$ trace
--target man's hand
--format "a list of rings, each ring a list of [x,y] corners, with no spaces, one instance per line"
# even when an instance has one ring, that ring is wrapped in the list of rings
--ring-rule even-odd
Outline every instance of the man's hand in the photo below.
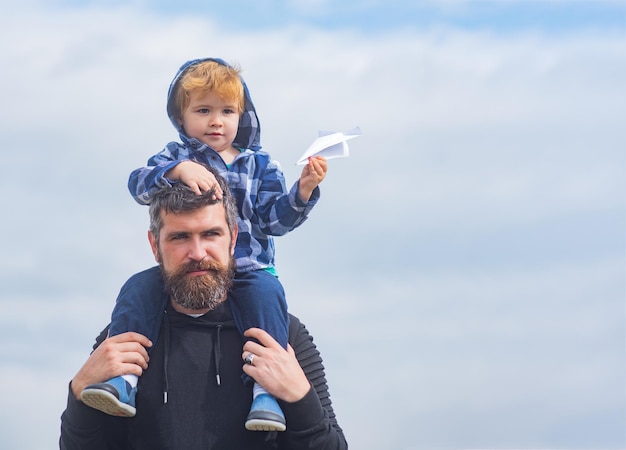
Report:
[[[243,335],[258,340],[260,344],[253,341],[248,341],[244,344],[242,356],[244,360],[251,352],[254,356],[251,364],[244,364],[243,369],[246,374],[250,376],[268,392],[277,398],[290,403],[300,400],[309,392],[311,386],[296,358],[293,350],[290,345],[286,351],[266,331],[256,328],[250,328]]]
[[[93,352],[71,382],[72,392],[76,398],[80,398],[81,391],[88,385],[103,382],[120,375],[131,374],[140,376],[147,367],[149,359],[146,347],[153,346],[148,338],[140,334],[131,331],[105,339]]]
[[[190,160],[186,160],[181,162],[167,172],[165,175],[169,179],[182,182],[194,191],[198,195],[211,189],[215,189],[215,199],[218,200],[222,198],[223,193],[214,175],[202,165]]]

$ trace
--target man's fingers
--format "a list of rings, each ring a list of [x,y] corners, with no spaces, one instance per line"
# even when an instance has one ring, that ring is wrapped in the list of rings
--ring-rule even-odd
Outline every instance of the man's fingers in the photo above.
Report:
[[[108,338],[103,343],[96,351],[102,352],[104,357],[114,364],[130,364],[139,366],[144,369],[147,368],[149,357],[146,348],[151,346],[152,344],[148,338],[138,333],[132,332],[128,332]]]
[[[148,358],[147,354],[144,355],[138,352],[126,352],[122,354],[122,362],[128,365],[140,366],[144,371],[148,366],[148,362],[149,358]]]
[[[250,328],[244,332],[244,336],[255,339],[260,342],[263,346],[268,347],[280,346],[276,340],[264,330],[257,328]],[[249,341],[245,344],[255,344]]]
[[[120,366],[121,368],[120,373],[115,376],[128,375],[133,375],[140,376],[144,373],[142,372],[147,369],[147,364],[145,367],[135,364],[126,364],[122,366]]]
[[[133,332],[126,332],[124,333],[107,338],[109,340],[112,342],[118,343],[135,342],[140,344],[144,347],[151,347],[152,343],[147,337],[139,333]]]

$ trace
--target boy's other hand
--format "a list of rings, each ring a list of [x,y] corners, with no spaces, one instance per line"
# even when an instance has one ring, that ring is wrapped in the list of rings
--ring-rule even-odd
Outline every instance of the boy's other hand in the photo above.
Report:
[[[326,158],[318,156],[310,157],[301,174],[298,187],[298,194],[303,202],[308,202],[313,191],[323,180],[325,178],[327,171],[327,163]]]

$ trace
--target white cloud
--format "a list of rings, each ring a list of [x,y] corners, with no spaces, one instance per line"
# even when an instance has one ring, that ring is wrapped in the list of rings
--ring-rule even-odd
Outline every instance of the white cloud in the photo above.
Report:
[[[396,448],[472,448],[478,446],[531,448],[549,443],[558,448],[558,440],[547,440],[546,431],[564,426],[575,435],[572,425],[581,417],[592,417],[605,411],[619,411],[623,406],[621,397],[614,394],[623,386],[623,362],[614,357],[623,351],[623,284],[618,281],[625,267],[622,259],[599,264],[570,264],[529,268],[522,271],[477,271],[470,268],[463,272],[414,273],[408,276],[381,272],[379,276],[362,282],[359,290],[350,285],[326,287],[319,279],[287,286],[294,308],[313,332],[322,352],[326,355],[332,383],[331,392],[338,404],[339,412],[350,411],[344,425],[356,448],[388,448],[389,436],[399,436]],[[373,403],[381,411],[376,424],[387,433],[367,433]],[[590,423],[586,434],[600,440],[599,430]],[[405,447],[409,425],[416,424],[410,446]],[[348,324],[342,328],[328,323]]]

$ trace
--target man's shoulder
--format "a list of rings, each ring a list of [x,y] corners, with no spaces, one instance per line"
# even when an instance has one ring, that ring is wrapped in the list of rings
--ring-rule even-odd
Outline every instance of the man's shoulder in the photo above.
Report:
[[[303,337],[311,338],[307,329],[305,325],[301,322],[299,318],[289,313],[289,334],[288,341],[293,347],[295,343]]]

